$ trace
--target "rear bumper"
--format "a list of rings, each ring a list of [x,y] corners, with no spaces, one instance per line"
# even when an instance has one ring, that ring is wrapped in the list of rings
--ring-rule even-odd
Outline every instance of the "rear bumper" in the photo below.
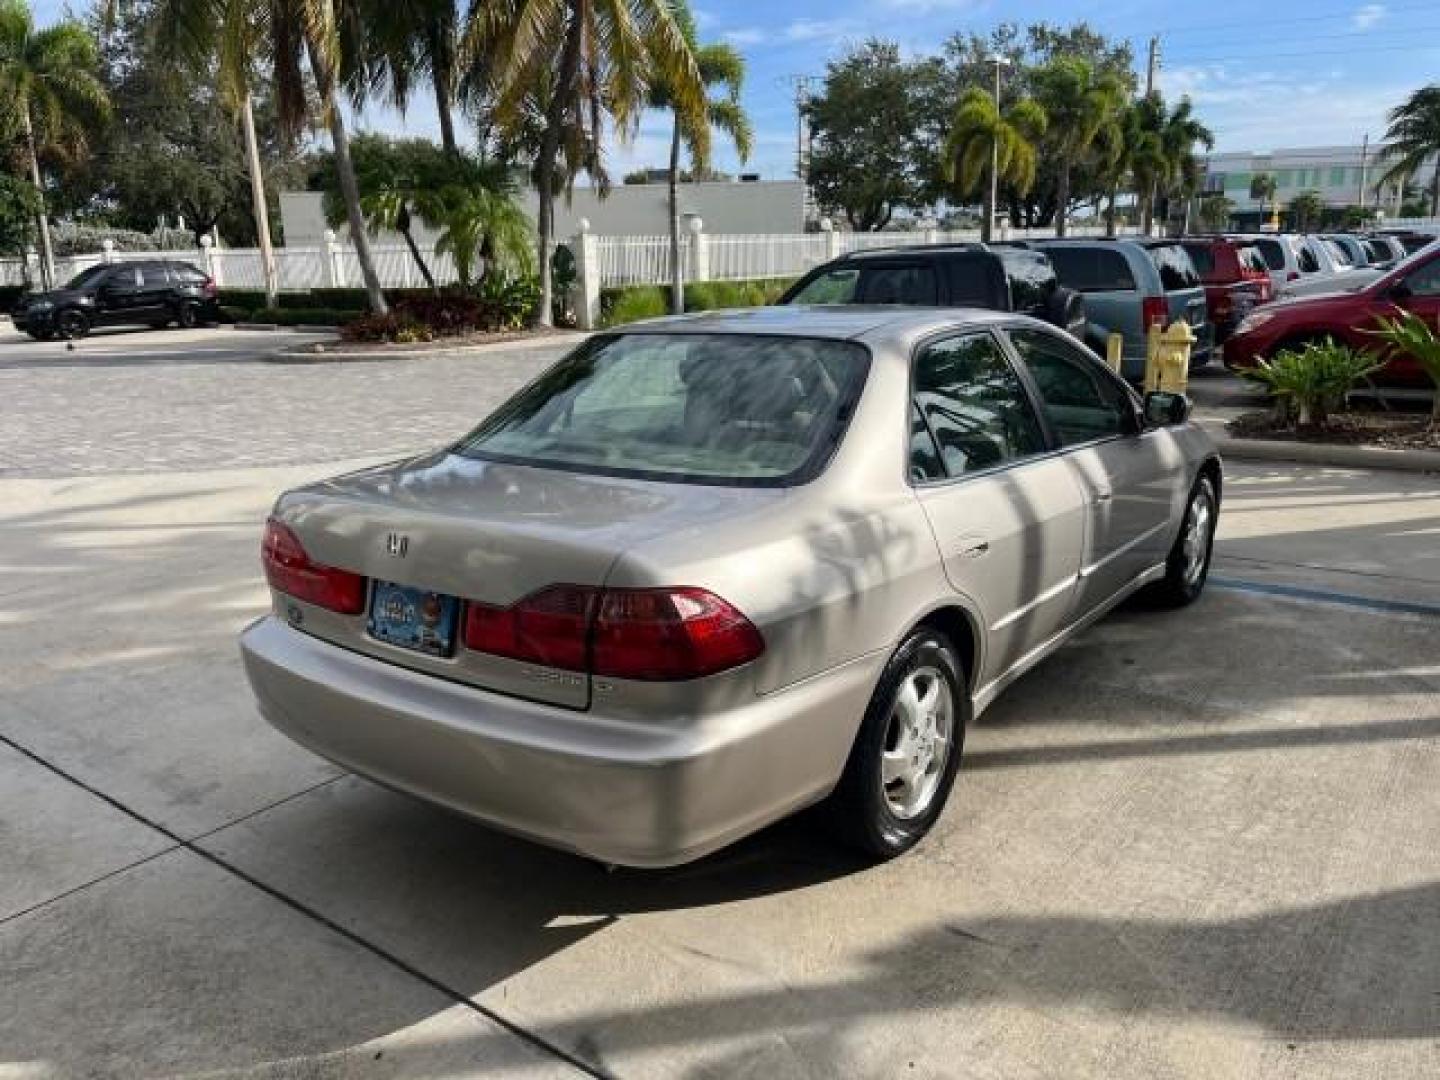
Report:
[[[251,625],[240,638],[245,670],[266,720],[296,741],[352,771],[519,835],[610,863],[646,867],[674,865],[701,857],[827,794],[838,778],[885,657],[870,655],[783,691],[748,700],[721,714],[695,718],[619,719],[511,698],[414,672],[325,643],[268,616]]]

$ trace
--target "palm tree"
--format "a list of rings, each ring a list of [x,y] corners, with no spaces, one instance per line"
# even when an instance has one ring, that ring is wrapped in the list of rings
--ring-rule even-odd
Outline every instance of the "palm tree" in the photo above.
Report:
[[[997,181],[1003,181],[1021,194],[1027,193],[1034,183],[1037,161],[1037,143],[1046,131],[1047,119],[1043,110],[1035,101],[1024,97],[1001,111],[991,95],[977,87],[971,87],[960,97],[942,153],[942,176],[961,199],[972,198],[978,192],[983,192],[982,242],[990,242],[995,209],[986,180],[993,160]]]
[[[1096,148],[1101,164],[1101,173],[1107,195],[1105,215],[1107,235],[1113,237],[1117,231],[1117,205],[1122,184],[1129,178],[1133,179],[1137,171],[1144,171],[1149,163],[1159,157],[1159,137],[1150,135],[1146,126],[1144,101],[1126,102],[1110,123],[1101,126],[1097,133]]]
[[[352,101],[361,102],[375,80],[372,58],[365,52],[364,16],[359,0],[156,0],[161,36],[183,44],[193,54],[216,56],[221,83],[230,82],[234,94],[248,103],[252,63],[258,55],[271,67],[277,114],[282,133],[292,138],[300,133],[310,115],[304,71],[307,63],[319,95],[321,119],[329,129],[347,221],[372,311],[382,315],[388,308],[374,263],[349,146],[349,138],[339,104],[341,90],[348,90]],[[252,183],[263,197],[263,185],[258,182],[259,159],[252,154]],[[125,0],[105,0],[108,13]]]
[[[701,81],[706,89],[723,88],[722,96],[704,98],[698,111],[686,111],[677,107],[676,96],[664,78],[654,79],[650,85],[649,107],[672,112],[672,126],[668,176],[668,205],[672,290],[672,311],[682,312],[684,304],[683,275],[680,254],[680,221],[678,189],[682,143],[688,152],[693,172],[698,173],[709,167],[712,128],[731,137],[742,163],[747,160],[752,147],[753,135],[749,120],[739,101],[745,74],[744,58],[729,44],[697,45],[693,18],[684,0],[675,0],[673,14],[694,56]]]
[[[495,117],[503,133],[538,129],[534,173],[538,197],[538,239],[540,290],[536,316],[539,325],[552,325],[552,270],[549,251],[554,229],[554,198],[571,184],[579,166],[595,176],[600,170],[606,116],[623,135],[633,130],[648,99],[650,83],[663,81],[671,86],[678,108],[697,115],[702,109],[704,94],[694,56],[666,0],[510,0],[503,4],[475,6],[461,52],[470,63],[484,62],[495,89]]]
[[[1250,188],[1250,197],[1260,202],[1261,225],[1263,226],[1267,201],[1273,203],[1277,190],[1277,180],[1273,174],[1259,173],[1252,177]]]
[[[459,42],[462,27],[456,0],[369,0],[364,9],[367,42],[376,76],[388,82],[390,101],[403,112],[408,106],[414,82],[419,78],[428,79],[434,95],[443,149],[452,154],[458,152],[454,121],[454,106],[459,94]]]
[[[1381,178],[1380,183],[1403,184],[1417,174],[1427,159],[1440,153],[1440,84],[1431,84],[1417,90],[1404,102],[1390,111],[1382,155],[1397,159]],[[1437,160],[1430,187],[1430,217],[1440,216],[1440,159]]]
[[[1170,196],[1174,195],[1188,200],[1201,188],[1204,178],[1204,166],[1195,151],[1198,144],[1208,150],[1214,146],[1214,136],[1210,129],[1194,117],[1192,101],[1183,96],[1177,106],[1166,115],[1161,131],[1161,144],[1167,165],[1166,174],[1160,193],[1166,199],[1167,217]]]
[[[1324,199],[1318,190],[1306,190],[1299,193],[1291,200],[1290,209],[1293,229],[1298,232],[1308,232],[1311,228],[1319,226],[1325,209]]]
[[[95,40],[82,24],[69,18],[51,27],[37,30],[26,0],[0,0],[0,95],[19,124],[38,201],[37,225],[42,247],[42,271],[46,288],[55,286],[54,258],[39,162],[41,146],[83,150],[88,129],[108,118],[109,100],[97,73],[99,61]]]
[[[1069,205],[1071,170],[1095,145],[1102,128],[1113,126],[1125,100],[1125,88],[1113,73],[1096,71],[1087,61],[1077,57],[1061,57],[1052,61],[1034,74],[1037,97],[1045,111],[1047,122],[1045,141],[1056,162],[1057,236],[1066,236]]]
[[[1195,145],[1213,146],[1213,136],[1207,127],[1194,118],[1192,103],[1183,97],[1173,110],[1168,109],[1159,93],[1151,93],[1136,103],[1137,122],[1132,133],[1136,141],[1131,154],[1131,171],[1141,198],[1143,232],[1148,236],[1153,230],[1156,198],[1168,198],[1171,194],[1198,191],[1203,170],[1195,154]]]

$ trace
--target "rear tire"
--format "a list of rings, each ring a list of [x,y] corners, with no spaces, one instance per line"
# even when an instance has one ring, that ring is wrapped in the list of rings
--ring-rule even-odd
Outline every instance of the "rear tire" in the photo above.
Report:
[[[199,324],[199,306],[190,302],[183,302],[177,309],[175,321],[178,328],[187,330],[196,328]]]
[[[947,637],[924,625],[909,634],[886,665],[870,701],[840,781],[827,806],[832,822],[843,839],[875,860],[888,860],[906,852],[922,839],[942,814],[957,772],[970,715],[970,700],[959,657]]]
[[[72,340],[85,337],[90,332],[90,321],[84,312],[74,308],[61,310],[55,317],[56,333],[58,337],[67,340]]]
[[[1151,588],[1150,595],[1158,606],[1176,608],[1191,604],[1203,591],[1211,561],[1215,528],[1218,520],[1218,503],[1212,478],[1203,474],[1196,482],[1188,497],[1186,510],[1179,534],[1167,559],[1165,576]]]
[[[1045,311],[1045,320],[1080,340],[1084,340],[1087,321],[1084,297],[1078,291],[1065,287],[1059,287],[1052,292],[1046,302]]]

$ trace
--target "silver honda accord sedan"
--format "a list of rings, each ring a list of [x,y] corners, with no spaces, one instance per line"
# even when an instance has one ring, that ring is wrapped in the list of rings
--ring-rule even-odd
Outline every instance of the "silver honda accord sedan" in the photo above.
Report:
[[[1074,339],[1035,319],[969,309],[767,308],[660,320],[593,337],[555,364],[450,447],[285,492],[267,523],[262,554],[274,609],[243,632],[243,662],[265,718],[296,741],[353,771],[523,836],[616,864],[662,867],[695,859],[822,799],[841,834],[879,859],[914,846],[940,816],[958,771],[966,727],[1005,686],[1139,588],[1172,607],[1194,601],[1205,583],[1221,491],[1220,460],[1178,395],[1138,396]]]

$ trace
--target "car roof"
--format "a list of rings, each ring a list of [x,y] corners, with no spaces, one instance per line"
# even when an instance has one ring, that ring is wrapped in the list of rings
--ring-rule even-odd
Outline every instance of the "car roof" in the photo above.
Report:
[[[990,253],[986,245],[976,242],[957,242],[953,243],[919,244],[913,245],[896,245],[854,250],[837,256],[832,262],[855,261],[878,257],[883,258],[912,255],[973,254]]]
[[[1010,321],[1036,321],[1011,313],[978,308],[911,307],[899,305],[785,305],[753,308],[717,310],[653,319],[614,328],[611,332],[630,333],[704,333],[770,335],[843,339],[918,338],[937,331],[964,326],[980,327]]]

